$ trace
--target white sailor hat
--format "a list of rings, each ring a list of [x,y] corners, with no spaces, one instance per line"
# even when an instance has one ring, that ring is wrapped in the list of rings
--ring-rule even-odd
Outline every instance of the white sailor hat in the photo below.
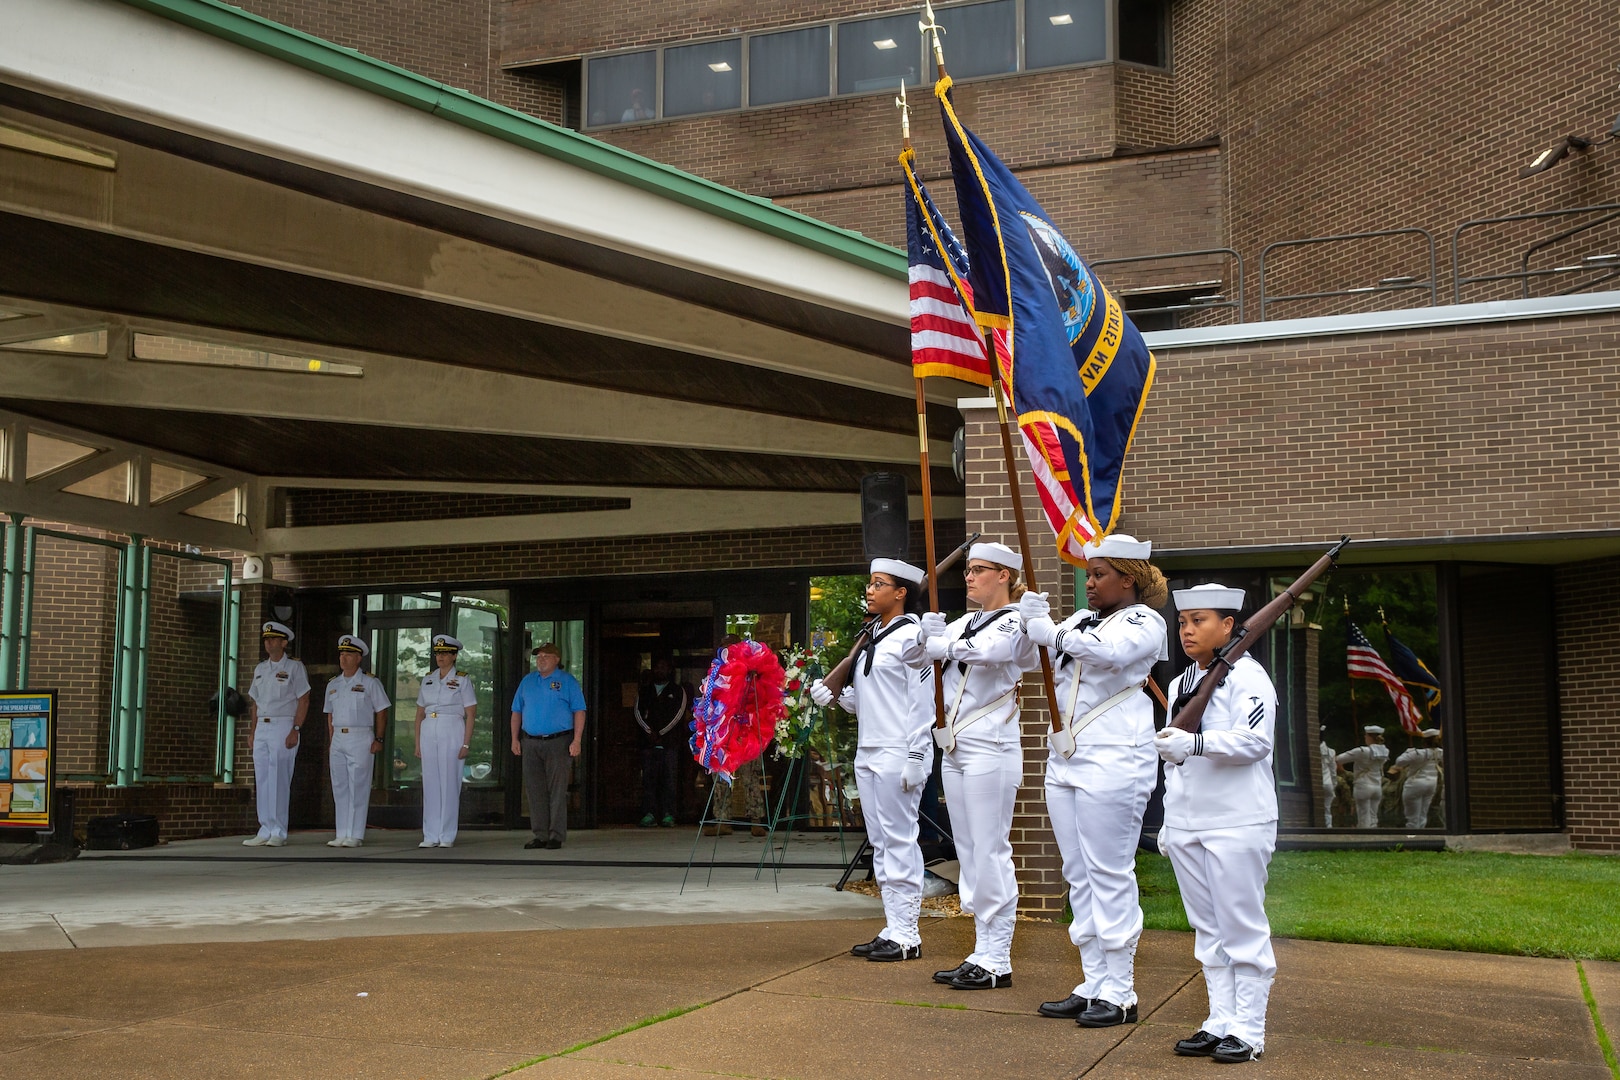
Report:
[[[1363,730],[1365,734],[1378,735],[1382,735],[1386,732],[1382,726],[1376,725],[1366,725]]]
[[[1083,554],[1086,559],[1099,558],[1130,560],[1146,560],[1151,557],[1152,545],[1150,541],[1140,541],[1131,536],[1123,534],[1113,534],[1084,545]]]
[[[1000,543],[980,541],[971,546],[968,557],[970,561],[976,559],[1021,571],[1023,566],[1023,558],[1019,553]]]
[[[1174,591],[1174,602],[1178,611],[1202,609],[1221,611],[1241,611],[1245,597],[1245,590],[1212,583],[1207,583]]]
[[[463,644],[456,638],[447,634],[436,634],[432,642],[432,652],[459,652]]]
[[[369,647],[362,638],[351,634],[343,634],[338,641],[338,653],[347,652],[357,653],[363,658],[369,656]]]
[[[294,636],[292,631],[282,623],[275,621],[265,621],[262,626],[261,638],[282,638],[290,643]]]
[[[1440,738],[1442,733],[1440,729],[1436,728],[1431,728],[1427,729],[1423,729],[1418,733],[1427,738]]]
[[[911,564],[899,560],[884,558],[878,558],[871,561],[870,573],[882,573],[912,584],[921,584],[926,578],[925,571]]]

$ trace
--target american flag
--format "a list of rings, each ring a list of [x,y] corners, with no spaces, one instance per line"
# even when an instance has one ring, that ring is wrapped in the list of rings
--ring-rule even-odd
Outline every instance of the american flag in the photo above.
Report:
[[[1383,684],[1393,702],[1403,729],[1408,735],[1415,735],[1423,729],[1423,718],[1406,687],[1385,662],[1359,627],[1352,623],[1347,623],[1347,662],[1349,677],[1373,680]]]
[[[912,356],[915,377],[946,376],[987,387],[991,380],[981,333],[971,313],[972,293],[967,281],[967,254],[950,229],[922,184],[914,175],[909,150],[900,158],[909,187],[906,195]]]

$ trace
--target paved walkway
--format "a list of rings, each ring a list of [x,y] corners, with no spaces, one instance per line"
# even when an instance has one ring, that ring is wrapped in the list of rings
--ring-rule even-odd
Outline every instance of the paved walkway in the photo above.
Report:
[[[1062,928],[1020,923],[1014,951],[1015,988],[963,994],[930,983],[928,973],[964,954],[972,928],[966,919],[928,921],[924,962],[879,966],[845,956],[846,945],[871,936],[876,920],[790,921],[759,923],[401,936],[43,951],[0,955],[0,975],[10,1005],[0,1039],[0,1075],[106,1080],[119,1077],[480,1078],[508,1073],[534,1080],[688,1080],[724,1076],[907,1080],[914,1077],[1123,1078],[1227,1075],[1206,1061],[1176,1059],[1168,1048],[1203,1018],[1204,998],[1187,935],[1149,932],[1138,954],[1143,1023],[1096,1032],[1033,1015],[1038,1001],[1067,991],[1076,965]],[[1273,999],[1267,1057],[1233,1075],[1253,1077],[1546,1078],[1609,1080],[1572,962],[1278,941],[1281,972]],[[1620,965],[1588,963],[1586,971],[1610,1029],[1620,1025]]]

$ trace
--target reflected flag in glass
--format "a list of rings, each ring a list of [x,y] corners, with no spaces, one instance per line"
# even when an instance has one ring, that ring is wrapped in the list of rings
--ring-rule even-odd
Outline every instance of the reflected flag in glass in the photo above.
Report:
[[[1440,708],[1442,693],[1437,677],[1418,657],[1413,651],[1386,628],[1385,632],[1391,652],[1391,668],[1415,697],[1421,697],[1426,704],[1430,724],[1438,724],[1441,718]]]
[[[1409,735],[1416,735],[1423,729],[1422,716],[1406,687],[1385,662],[1361,629],[1352,622],[1347,621],[1347,663],[1349,678],[1368,679],[1382,684],[1393,702],[1403,730]]]
[[[1037,201],[990,150],[960,122],[950,101],[950,78],[935,85],[942,109],[978,323],[1005,331],[1007,342],[997,350],[1045,513],[1057,539],[1058,554],[1070,563],[1084,565],[1083,543],[1114,530],[1120,514],[1123,467],[1155,374],[1155,360],[1120,304],[1073,249]]]

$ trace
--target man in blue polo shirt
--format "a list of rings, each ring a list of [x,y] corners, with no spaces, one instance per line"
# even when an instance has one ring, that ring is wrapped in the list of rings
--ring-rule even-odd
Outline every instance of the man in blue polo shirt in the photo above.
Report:
[[[521,757],[524,783],[529,805],[533,839],[524,845],[526,849],[561,849],[566,833],[567,799],[573,759],[580,755],[586,714],[582,689],[572,675],[560,669],[561,651],[552,643],[543,643],[534,649],[535,670],[523,678],[514,696],[511,715],[512,753]]]

